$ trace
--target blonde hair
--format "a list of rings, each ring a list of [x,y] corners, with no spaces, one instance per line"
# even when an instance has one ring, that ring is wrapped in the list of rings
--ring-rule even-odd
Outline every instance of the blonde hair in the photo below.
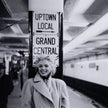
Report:
[[[50,56],[45,56],[47,57],[38,57],[34,63],[36,66],[37,69],[38,67],[38,63],[41,61],[45,60],[49,62],[50,62],[51,70],[51,75],[53,76],[55,74],[56,70],[56,66],[53,61],[53,59],[52,61]]]

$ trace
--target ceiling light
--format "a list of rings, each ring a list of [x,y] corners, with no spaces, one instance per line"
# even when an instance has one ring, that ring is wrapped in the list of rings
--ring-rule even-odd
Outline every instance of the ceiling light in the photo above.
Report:
[[[65,28],[67,28],[71,26],[80,27],[85,27],[89,25],[91,23],[82,15],[73,15],[68,19],[70,20],[64,20],[63,23]]]
[[[11,26],[11,30],[12,29],[14,33],[19,34],[23,34],[23,33],[18,24],[14,24],[16,25]]]
[[[67,45],[63,48],[64,52],[64,54],[72,50],[73,49],[74,49],[84,43],[91,39],[91,38],[96,36],[100,34],[106,30],[108,29],[108,13],[106,13],[103,17],[99,19],[96,23],[91,26],[84,32],[76,38],[73,40]]]
[[[83,14],[74,14],[76,15],[71,14],[71,16],[70,16],[68,21],[68,25],[73,26],[85,27],[89,25],[90,23],[84,16]]]
[[[73,14],[82,14],[93,4],[95,0],[77,0],[77,1],[72,11]]]
[[[23,35],[19,34],[20,35],[16,34],[8,34],[0,33],[0,38],[7,37],[12,37],[23,38],[28,39],[30,36],[30,34],[21,34]]]
[[[71,36],[67,33],[68,32],[64,30],[63,37],[63,41],[71,41],[72,40],[72,36]]]

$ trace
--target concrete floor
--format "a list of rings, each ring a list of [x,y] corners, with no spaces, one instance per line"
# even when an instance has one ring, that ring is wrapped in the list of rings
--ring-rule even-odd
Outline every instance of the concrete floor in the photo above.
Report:
[[[104,107],[98,103],[88,97],[77,91],[69,87],[68,86],[68,91],[70,100],[70,104],[71,108],[106,108]]]
[[[79,92],[74,90],[75,89],[71,89],[69,86],[68,89],[70,101],[70,105],[71,107],[69,108],[106,108],[102,106],[96,102],[84,95]],[[22,107],[21,102],[21,92],[20,85],[19,84],[15,84],[13,92],[11,94],[8,99],[8,107],[6,108],[22,108],[21,105]]]

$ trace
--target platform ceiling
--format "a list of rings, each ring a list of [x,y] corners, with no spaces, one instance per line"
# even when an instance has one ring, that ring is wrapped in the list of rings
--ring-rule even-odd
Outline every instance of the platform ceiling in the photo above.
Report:
[[[108,53],[108,4],[108,0],[65,0],[64,2],[64,6],[63,31],[63,60],[65,61],[67,60],[87,57],[97,55]],[[0,57],[7,53],[11,53],[12,54],[17,52],[22,51],[26,54],[28,53],[29,44],[29,40],[28,21],[28,1],[26,0],[1,0],[0,3]]]

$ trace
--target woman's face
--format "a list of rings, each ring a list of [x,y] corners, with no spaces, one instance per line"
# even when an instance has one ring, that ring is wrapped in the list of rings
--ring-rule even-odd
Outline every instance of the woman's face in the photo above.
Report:
[[[50,73],[51,75],[51,62],[50,62],[46,60],[42,60],[44,61],[40,61],[37,66],[38,66],[38,71],[41,77],[47,77]]]

